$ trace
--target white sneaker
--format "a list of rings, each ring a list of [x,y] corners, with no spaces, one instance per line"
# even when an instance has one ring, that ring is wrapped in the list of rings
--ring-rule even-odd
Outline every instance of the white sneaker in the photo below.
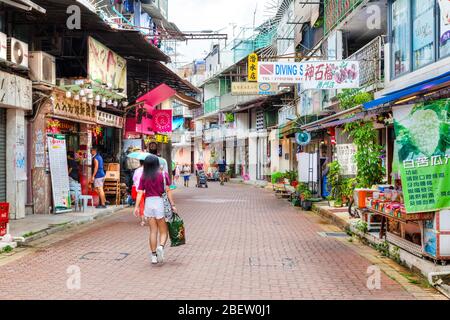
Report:
[[[153,255],[151,255],[151,263],[153,264],[157,264],[158,263],[158,259],[157,256]]]
[[[164,260],[164,247],[162,246],[158,246],[157,251],[157,256],[158,262],[162,263]]]

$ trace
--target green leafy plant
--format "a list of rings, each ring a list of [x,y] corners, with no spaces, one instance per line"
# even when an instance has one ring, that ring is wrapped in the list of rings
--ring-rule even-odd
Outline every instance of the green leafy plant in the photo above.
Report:
[[[341,190],[343,198],[344,197],[349,201],[353,198],[353,194],[355,187],[357,184],[357,179],[355,178],[344,178],[346,179],[342,179],[341,186]]]
[[[342,195],[342,188],[341,167],[338,161],[334,161],[328,164],[329,170],[328,176],[329,182],[331,186],[331,195],[334,200],[340,200]]]
[[[338,94],[337,98],[338,98],[341,110],[345,110],[350,109],[357,106],[367,102],[371,101],[375,98],[374,97],[372,93],[363,92],[358,89],[344,89],[342,93]]]
[[[367,233],[368,229],[368,224],[365,222],[361,220],[360,220],[355,224],[355,228],[361,232],[363,233]]]
[[[4,247],[0,252],[1,253],[8,253],[12,251],[14,249],[10,246],[8,245]]]
[[[284,174],[280,172],[273,172],[271,176],[271,180],[272,184],[280,183],[284,178]]]
[[[233,113],[226,113],[225,116],[225,121],[226,123],[230,123],[234,122],[235,118]]]
[[[286,171],[284,175],[284,178],[288,179],[291,182],[296,181],[298,178],[298,172],[296,171]]]
[[[345,124],[345,130],[353,140],[354,143],[357,147],[357,151],[355,155],[355,159],[357,166],[357,178],[358,186],[365,188],[369,188],[376,184],[381,183],[384,177],[384,170],[381,158],[383,149],[384,148],[377,143],[377,137],[378,133],[374,127],[372,122],[357,122],[353,123]]]

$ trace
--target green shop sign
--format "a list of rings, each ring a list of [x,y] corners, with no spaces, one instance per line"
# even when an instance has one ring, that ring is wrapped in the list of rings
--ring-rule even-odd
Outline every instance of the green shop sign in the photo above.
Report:
[[[394,121],[396,137],[397,166],[401,177],[407,213],[427,212],[450,208],[450,98],[421,104],[396,107],[394,111]]]

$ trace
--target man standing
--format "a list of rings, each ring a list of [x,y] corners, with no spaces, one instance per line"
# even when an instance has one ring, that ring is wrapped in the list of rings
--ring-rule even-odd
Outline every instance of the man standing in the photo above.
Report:
[[[99,205],[95,208],[102,209],[106,208],[106,199],[103,187],[105,179],[106,174],[104,170],[104,164],[103,159],[98,152],[97,147],[92,147],[91,152],[93,163],[93,170],[91,179],[91,183],[93,183],[96,190],[99,196]]]
[[[218,169],[220,177],[220,184],[223,185],[224,185],[225,180],[226,168],[226,161],[224,156],[221,161],[219,161],[218,165]]]

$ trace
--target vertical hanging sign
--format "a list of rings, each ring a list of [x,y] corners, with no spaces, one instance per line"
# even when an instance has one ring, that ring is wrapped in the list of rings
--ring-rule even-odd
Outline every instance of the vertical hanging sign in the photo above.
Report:
[[[49,155],[52,186],[54,206],[54,213],[60,213],[70,211],[71,207],[69,190],[70,190],[68,170],[67,160],[66,143],[65,136],[56,134],[54,135],[48,135],[47,139]]]
[[[257,82],[258,80],[258,55],[255,53],[253,53],[248,56],[248,81],[251,82]]]

